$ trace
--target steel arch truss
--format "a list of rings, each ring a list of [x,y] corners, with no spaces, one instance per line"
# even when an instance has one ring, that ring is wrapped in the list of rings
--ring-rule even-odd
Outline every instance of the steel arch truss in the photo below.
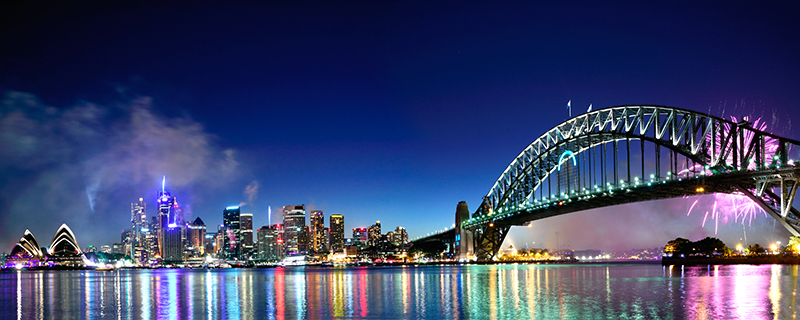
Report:
[[[559,171],[566,154],[574,160],[575,155],[612,142],[616,161],[617,141],[625,140],[628,154],[625,164],[613,162],[609,164],[612,168],[601,168],[613,172],[614,180],[608,179],[594,190],[568,190],[563,197],[559,194],[557,199],[585,198],[594,191],[620,190],[630,187],[630,141],[635,140],[656,144],[653,153],[642,154],[638,156],[660,159],[659,150],[665,148],[675,155],[679,154],[700,166],[691,172],[691,178],[724,182],[727,188],[719,187],[711,192],[740,192],[751,198],[795,235],[800,235],[800,212],[792,207],[799,170],[790,156],[798,157],[800,142],[755,129],[749,121],[734,122],[710,115],[678,108],[659,106],[617,106],[586,113],[567,120],[543,134],[523,150],[504,171],[484,198],[478,209],[464,225],[486,236],[476,238],[476,251],[480,260],[494,257],[507,231],[498,233],[496,226],[513,225],[507,218],[509,213],[529,212],[537,207],[535,193],[550,176]],[[656,164],[656,170],[651,183],[672,184],[682,179],[673,172],[659,172],[660,166]],[[628,182],[616,180],[619,169],[627,169]],[[503,235],[499,239],[487,240],[490,234]],[[603,171],[604,180],[607,171]],[[514,223],[521,221],[518,217]]]

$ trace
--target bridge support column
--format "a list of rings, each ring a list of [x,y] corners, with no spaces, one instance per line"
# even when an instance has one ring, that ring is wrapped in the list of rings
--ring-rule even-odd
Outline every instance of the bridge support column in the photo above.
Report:
[[[474,232],[474,239],[476,256],[478,261],[491,261],[496,257],[507,234],[510,229],[510,226],[498,226],[492,223],[477,228]]]
[[[798,179],[792,171],[788,173],[781,173],[765,177],[756,178],[755,189],[752,191],[741,185],[736,185],[737,189],[755,202],[764,210],[780,223],[795,236],[800,236],[800,212],[792,205],[796,195],[798,184]],[[772,192],[773,188],[779,188],[779,195]]]

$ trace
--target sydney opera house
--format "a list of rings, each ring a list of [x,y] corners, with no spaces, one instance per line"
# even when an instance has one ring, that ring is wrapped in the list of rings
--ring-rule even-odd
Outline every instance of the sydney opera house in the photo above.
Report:
[[[22,238],[16,243],[6,261],[6,267],[52,267],[56,266],[67,267],[81,267],[85,266],[85,258],[72,231],[66,224],[62,224],[56,232],[47,248],[41,247],[32,232],[28,230],[25,231]]]

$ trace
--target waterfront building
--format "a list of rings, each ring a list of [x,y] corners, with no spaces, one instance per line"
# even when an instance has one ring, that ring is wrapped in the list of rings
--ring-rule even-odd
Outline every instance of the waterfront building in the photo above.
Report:
[[[298,235],[298,254],[307,254],[312,251],[311,244],[311,237],[310,228],[307,226],[303,226],[300,231]]]
[[[380,241],[382,236],[381,229],[381,225],[380,221],[376,221],[376,223],[368,228],[368,237],[367,241],[369,246],[377,246]]]
[[[21,239],[15,244],[7,258],[6,263],[7,266],[15,266],[18,264],[28,267],[32,267],[37,266],[44,261],[45,256],[38,242],[32,233],[27,229],[26,229]]]
[[[62,224],[57,230],[51,242],[47,252],[48,256],[48,261],[51,261],[58,265],[69,266],[84,266],[84,263],[81,257],[83,253],[72,231],[66,224]]]
[[[257,233],[258,237],[258,257],[260,260],[271,261],[280,261],[283,257],[283,241],[281,237],[283,228],[281,224],[276,224],[269,226],[264,226],[258,229]]]
[[[224,258],[229,259],[238,259],[241,253],[241,221],[240,206],[230,206],[223,210],[223,224],[225,233],[223,237],[222,252]]]
[[[249,255],[252,253],[254,244],[253,237],[253,222],[252,224],[253,216],[251,213],[244,213],[240,215],[241,239],[241,253],[244,255]]]
[[[310,212],[310,221],[311,225],[310,229],[311,243],[311,251],[318,253],[324,253],[326,250],[327,244],[325,240],[324,229],[324,216],[323,211],[315,210]]]
[[[162,261],[167,262],[181,262],[183,259],[183,248],[181,236],[181,227],[174,225],[172,225],[167,227],[163,232],[164,246],[162,258]]]
[[[283,206],[283,217],[285,249],[285,254],[287,255],[296,254],[300,252],[298,237],[305,225],[305,206],[302,205]]]
[[[343,250],[344,238],[344,220],[343,215],[339,214],[332,214],[330,217],[330,248],[333,253],[340,252]]]
[[[203,256],[205,252],[206,227],[203,221],[199,216],[193,222],[188,225],[188,244],[187,249],[191,250],[194,253],[193,256]]]

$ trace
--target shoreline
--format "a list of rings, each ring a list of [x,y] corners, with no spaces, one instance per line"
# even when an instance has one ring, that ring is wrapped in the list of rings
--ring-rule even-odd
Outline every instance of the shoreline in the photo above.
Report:
[[[751,264],[755,265],[766,264],[772,264],[795,265],[800,264],[800,256],[756,256],[754,257],[710,257],[688,258],[676,258],[666,257],[662,258],[661,263],[663,265],[682,265],[686,266],[701,265],[728,265]]]

